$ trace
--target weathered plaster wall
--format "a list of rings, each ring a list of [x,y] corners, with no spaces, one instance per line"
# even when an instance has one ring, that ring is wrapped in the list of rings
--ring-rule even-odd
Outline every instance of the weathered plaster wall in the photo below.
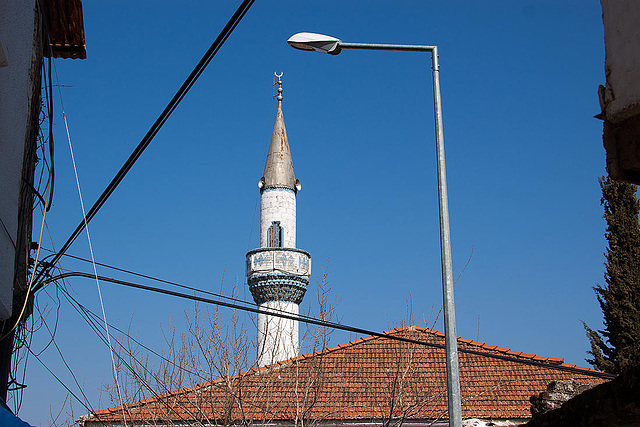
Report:
[[[0,0],[0,41],[8,65],[0,68],[0,216],[1,221],[0,226],[0,320],[7,318],[11,315],[13,284],[16,251],[14,246],[17,241],[18,215],[19,197],[25,142],[29,137],[32,103],[40,101],[33,97],[39,67],[39,53],[34,35],[36,30],[35,21],[35,2],[23,0]]]
[[[606,86],[599,86],[598,95],[602,112],[598,117],[604,120],[603,142],[607,155],[606,160],[607,170],[611,178],[640,184],[640,9],[637,1],[601,0],[602,5],[606,55],[605,64]]]
[[[604,32],[606,53],[605,65],[606,85],[604,97],[606,117],[609,122],[618,123],[632,116],[640,113],[640,8],[637,1],[601,0],[603,11]]]

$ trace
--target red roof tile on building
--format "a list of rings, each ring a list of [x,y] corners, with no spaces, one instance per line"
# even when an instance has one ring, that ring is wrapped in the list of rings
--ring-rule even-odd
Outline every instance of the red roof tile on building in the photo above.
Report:
[[[290,422],[298,420],[383,422],[387,420],[417,420],[426,421],[447,419],[447,399],[444,349],[398,341],[384,337],[366,337],[314,353],[305,355],[272,365],[125,405],[124,410],[128,421],[166,424],[195,421],[207,424],[222,424],[235,422],[260,423]],[[584,383],[601,383],[606,381],[601,372],[566,364],[562,359],[538,356],[458,338],[463,418],[506,419],[527,419],[531,417],[529,397],[544,391],[550,381],[574,379]],[[405,337],[437,345],[444,345],[444,334],[421,327],[405,327],[388,331],[387,335]],[[123,407],[95,411],[83,419],[85,425],[122,422]]]

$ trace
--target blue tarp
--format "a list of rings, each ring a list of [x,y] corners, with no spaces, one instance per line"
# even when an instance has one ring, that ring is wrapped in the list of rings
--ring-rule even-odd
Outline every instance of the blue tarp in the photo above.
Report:
[[[0,426],[5,427],[33,427],[28,423],[23,421],[12,413],[11,411],[2,399],[0,397]]]

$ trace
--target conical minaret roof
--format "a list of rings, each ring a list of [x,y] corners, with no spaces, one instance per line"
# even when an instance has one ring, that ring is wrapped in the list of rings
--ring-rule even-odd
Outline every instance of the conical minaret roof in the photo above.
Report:
[[[281,82],[279,79],[278,97],[278,104],[276,117],[263,175],[262,188],[287,188],[296,191],[296,180],[294,172],[292,160],[282,109],[282,93]]]

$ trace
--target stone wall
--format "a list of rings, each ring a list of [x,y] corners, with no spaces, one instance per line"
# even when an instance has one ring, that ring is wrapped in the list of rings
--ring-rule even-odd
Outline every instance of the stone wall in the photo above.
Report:
[[[558,408],[535,416],[525,425],[529,427],[554,427],[577,426],[587,427],[608,426],[630,427],[640,425],[640,367],[636,367],[612,380],[589,389],[567,401]]]
[[[572,379],[565,381],[553,381],[547,385],[547,391],[531,397],[531,412],[533,417],[561,407],[565,402],[596,385],[593,383],[582,383]]]

